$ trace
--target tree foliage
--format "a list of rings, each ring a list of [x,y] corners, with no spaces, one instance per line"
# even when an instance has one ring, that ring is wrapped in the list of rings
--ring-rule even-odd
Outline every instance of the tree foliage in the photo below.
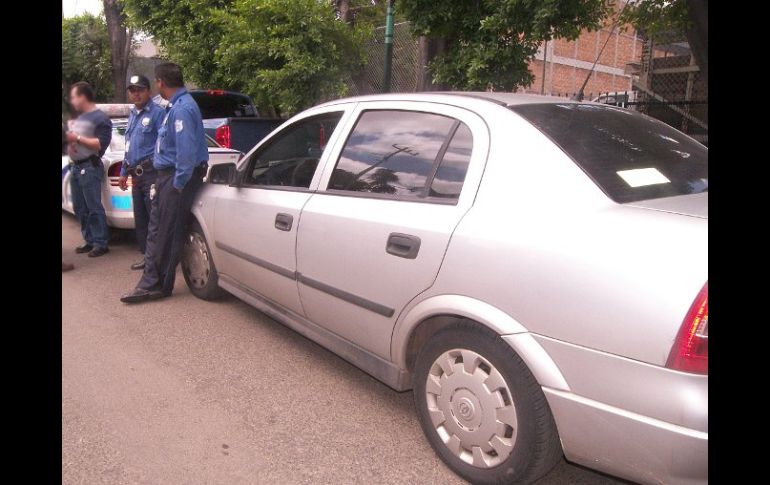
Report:
[[[682,35],[686,32],[689,23],[686,0],[632,0],[623,8],[620,18],[621,22],[632,25],[638,30],[643,31],[645,35],[652,36],[670,32]]]
[[[336,19],[333,3],[314,0],[126,0],[127,11],[139,28],[155,36],[171,59],[182,65],[187,77],[201,86],[231,89],[244,92],[252,96],[260,107],[273,107],[285,113],[295,112],[324,98],[344,93],[343,80],[362,63],[362,28],[352,28]]]
[[[434,83],[447,85],[459,89],[485,90],[489,88],[509,91],[517,87],[529,85],[535,78],[528,68],[529,61],[533,58],[542,42],[555,38],[576,39],[583,29],[594,30],[600,28],[603,20],[610,14],[613,2],[608,0],[482,0],[455,2],[439,0],[399,0],[396,5],[412,23],[416,35],[445,39],[447,48],[430,63]]]
[[[63,19],[62,24],[62,64],[63,102],[68,94],[69,88],[73,83],[80,81],[88,82],[95,88],[97,101],[106,101],[112,98],[114,90],[112,80],[112,76],[109,41],[105,22],[101,17],[88,14],[84,14],[79,16]]]

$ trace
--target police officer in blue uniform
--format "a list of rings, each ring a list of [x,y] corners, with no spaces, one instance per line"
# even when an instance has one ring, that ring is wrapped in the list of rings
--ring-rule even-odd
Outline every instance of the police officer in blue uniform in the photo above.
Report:
[[[119,185],[124,192],[128,187],[128,176],[131,176],[132,193],[135,230],[140,252],[144,255],[146,251],[146,245],[151,205],[151,192],[156,180],[156,171],[153,166],[153,156],[156,148],[157,136],[166,111],[151,100],[149,79],[142,75],[130,76],[128,88],[129,99],[134,105],[130,113],[125,134],[125,159],[121,169]],[[131,265],[131,269],[136,270],[145,269],[144,259]]]
[[[208,165],[208,152],[201,115],[198,105],[185,89],[181,67],[172,63],[164,63],[155,67],[156,84],[162,97],[170,102],[159,130],[153,165],[157,172],[156,189],[152,201],[143,275],[134,290],[122,296],[121,301],[128,303],[136,303],[170,296],[173,290],[177,267],[188,229],[192,204],[202,184]]]

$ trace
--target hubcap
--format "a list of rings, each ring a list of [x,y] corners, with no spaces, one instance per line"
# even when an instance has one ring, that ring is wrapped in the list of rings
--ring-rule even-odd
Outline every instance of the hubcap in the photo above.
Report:
[[[191,284],[197,288],[203,288],[207,284],[210,273],[210,258],[205,241],[201,235],[196,232],[191,232],[185,244],[183,263],[184,269]]]
[[[441,354],[432,365],[426,383],[426,399],[431,420],[439,436],[450,451],[467,463],[480,468],[494,467],[504,461],[511,454],[516,439],[517,417],[509,388],[499,371],[478,353],[465,349],[454,349]]]

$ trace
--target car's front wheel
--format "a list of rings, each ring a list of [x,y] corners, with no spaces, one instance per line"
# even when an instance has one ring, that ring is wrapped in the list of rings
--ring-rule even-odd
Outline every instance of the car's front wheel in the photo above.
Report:
[[[418,355],[414,375],[414,395],[421,426],[432,447],[452,470],[473,483],[487,484],[516,483],[531,483],[548,473],[562,456],[557,430],[546,399],[539,385],[520,357],[496,334],[476,323],[464,320],[446,327],[434,335]]]
[[[197,297],[206,300],[214,300],[221,297],[226,293],[218,285],[218,274],[212,258],[210,249],[200,225],[195,220],[192,224],[184,245],[181,261],[182,272],[186,283],[191,292]]]

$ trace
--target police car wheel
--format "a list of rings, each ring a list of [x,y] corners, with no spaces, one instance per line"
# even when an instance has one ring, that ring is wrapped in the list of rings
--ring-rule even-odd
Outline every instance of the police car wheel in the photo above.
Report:
[[[212,258],[210,249],[200,226],[197,221],[192,224],[185,243],[181,263],[183,273],[187,286],[196,297],[206,300],[214,300],[221,297],[226,293],[218,285],[218,274]]]

